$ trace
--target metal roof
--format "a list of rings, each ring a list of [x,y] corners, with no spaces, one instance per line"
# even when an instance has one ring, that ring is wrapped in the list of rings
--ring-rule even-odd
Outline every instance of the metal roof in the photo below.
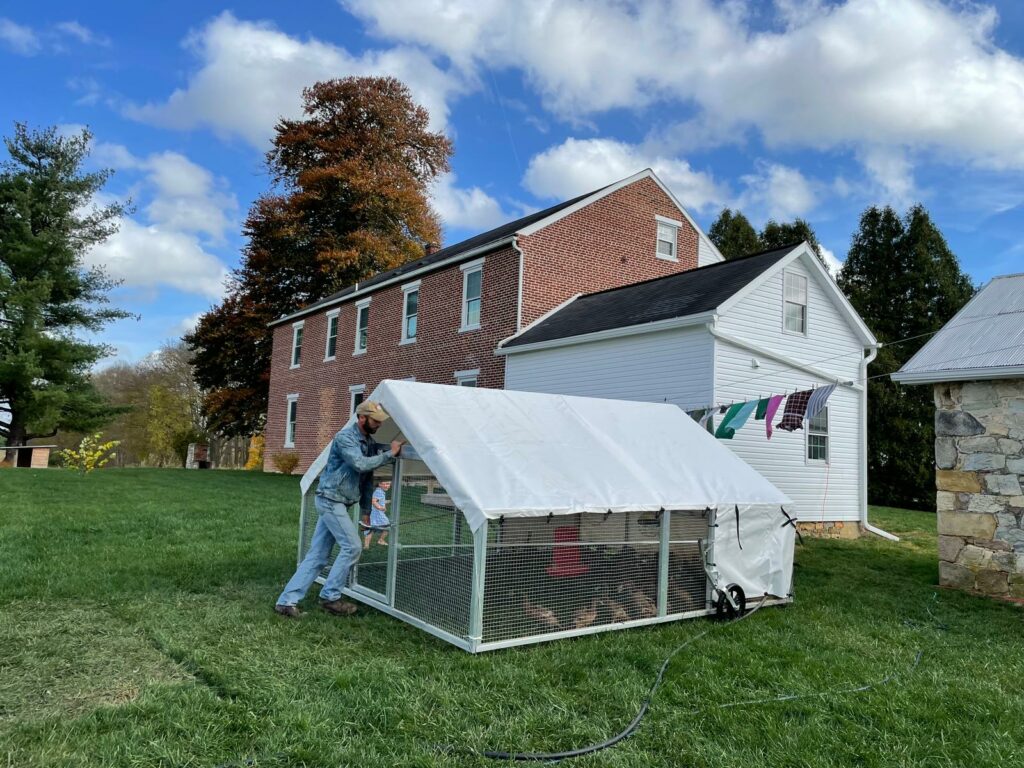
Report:
[[[892,379],[909,384],[999,378],[1024,378],[1024,273],[996,277],[983,288],[897,372],[892,374]]]

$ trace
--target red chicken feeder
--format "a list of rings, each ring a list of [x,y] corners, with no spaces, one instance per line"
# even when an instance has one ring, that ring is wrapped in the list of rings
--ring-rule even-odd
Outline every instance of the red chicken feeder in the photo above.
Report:
[[[554,544],[551,565],[545,570],[550,577],[562,578],[579,576],[588,572],[588,567],[580,562],[580,547],[570,545],[578,540],[578,530],[572,526],[560,526],[554,530]]]

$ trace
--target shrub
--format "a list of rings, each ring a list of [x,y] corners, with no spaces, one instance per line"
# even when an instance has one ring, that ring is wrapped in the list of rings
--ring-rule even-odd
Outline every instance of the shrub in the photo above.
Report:
[[[289,475],[293,472],[299,461],[299,457],[297,453],[293,451],[286,451],[274,455],[272,460],[275,468],[284,474]]]
[[[262,470],[264,461],[264,455],[265,439],[262,434],[257,434],[252,437],[250,441],[247,459],[244,469],[248,470]]]
[[[119,445],[120,441],[109,441],[101,444],[101,433],[85,436],[80,443],[78,449],[64,449],[59,453],[66,467],[76,469],[82,474],[87,474],[96,469],[104,466],[117,455],[113,449]]]

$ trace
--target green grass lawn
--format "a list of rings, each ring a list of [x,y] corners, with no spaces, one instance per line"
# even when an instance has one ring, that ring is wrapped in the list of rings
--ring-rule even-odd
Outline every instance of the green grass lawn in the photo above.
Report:
[[[494,765],[481,757],[439,753],[433,745],[545,751],[581,746],[617,733],[633,717],[666,653],[712,624],[690,621],[471,656],[370,608],[347,620],[312,610],[297,624],[278,618],[270,607],[294,567],[299,479],[239,472],[111,469],[85,478],[60,470],[2,470],[0,474],[0,767],[65,766],[212,766],[253,757],[255,766],[369,766]],[[796,552],[795,604],[761,611],[737,625],[719,625],[676,657],[639,733],[613,749],[576,761],[579,766],[1024,766],[1024,611],[1012,606],[937,589],[933,515],[876,508],[872,521],[906,537],[898,545],[872,537],[857,541],[809,541]],[[726,702],[849,688],[879,680],[894,671],[902,674],[889,686],[855,694],[722,709]],[[917,650],[925,652],[918,668],[909,672]]]

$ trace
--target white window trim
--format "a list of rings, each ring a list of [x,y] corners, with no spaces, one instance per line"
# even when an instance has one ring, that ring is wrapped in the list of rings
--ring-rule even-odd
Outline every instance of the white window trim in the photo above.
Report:
[[[657,259],[673,262],[678,262],[678,253],[679,231],[682,226],[682,222],[659,215],[655,215],[656,225],[656,243],[655,254]],[[662,224],[672,227],[674,231],[673,246],[673,256],[668,256],[662,255],[657,247],[657,243],[660,242],[657,231],[657,224]]]
[[[285,436],[283,448],[295,448],[294,440],[297,423],[297,404],[299,397],[299,393],[287,394],[286,401],[286,413]],[[290,416],[292,407],[292,403],[296,403],[296,419],[294,423],[291,421]]]
[[[471,325],[467,323],[468,313],[468,304],[467,297],[468,279],[470,274],[479,271],[481,276],[480,279],[480,295],[479,299],[482,319],[483,302],[482,304],[483,285],[482,270],[486,258],[482,258],[459,265],[463,275],[463,286],[460,315],[461,319],[459,333],[481,329],[481,322]]]
[[[421,283],[421,280],[417,280],[411,283],[402,286],[402,320],[400,345],[411,344],[416,342],[416,336],[410,337],[406,336],[408,315],[407,312],[408,308],[407,303],[408,295],[413,292],[419,292]],[[419,296],[417,299],[417,335],[419,328],[418,318],[419,310]]]
[[[366,348],[359,349],[359,319],[363,308],[368,308],[372,300],[368,298],[355,303],[355,329],[354,348],[353,355],[362,355],[366,353],[368,348],[368,338]],[[367,313],[367,331],[369,322],[369,316]]]
[[[457,386],[463,386],[464,381],[472,379],[478,383],[480,371],[479,367],[478,369],[474,369],[457,371],[454,374],[455,381]]]
[[[796,336],[808,337],[809,325],[809,308],[810,280],[808,276],[804,275],[797,271],[787,270],[783,270],[782,277],[782,330],[784,334]],[[806,284],[805,289],[804,318],[804,330],[801,332],[787,329],[786,324],[786,306],[789,302],[786,297],[786,281],[789,273],[804,279]]]
[[[822,413],[826,414],[826,421],[827,427],[824,433],[818,432],[813,434],[825,437],[825,447],[826,459],[814,459],[810,458],[809,451],[811,432],[810,424],[812,420],[808,419],[804,419],[804,431],[805,435],[804,448],[804,457],[806,465],[815,466],[829,466],[831,463],[831,420],[829,412],[829,407],[826,405],[818,415]]]
[[[337,348],[337,344],[340,328],[340,308],[326,312],[326,328],[325,351],[324,362],[332,361],[336,360]],[[330,328],[332,319],[335,320],[335,355],[328,354],[330,342]]]
[[[300,352],[299,362],[295,362],[296,346],[296,342],[299,331],[304,329],[304,320],[291,324],[293,329],[290,362],[290,369],[295,369],[301,367],[301,349]]]
[[[353,385],[349,387],[350,397],[349,415],[353,415],[356,407],[355,402],[355,396],[358,394],[362,394],[365,396],[366,385]]]

